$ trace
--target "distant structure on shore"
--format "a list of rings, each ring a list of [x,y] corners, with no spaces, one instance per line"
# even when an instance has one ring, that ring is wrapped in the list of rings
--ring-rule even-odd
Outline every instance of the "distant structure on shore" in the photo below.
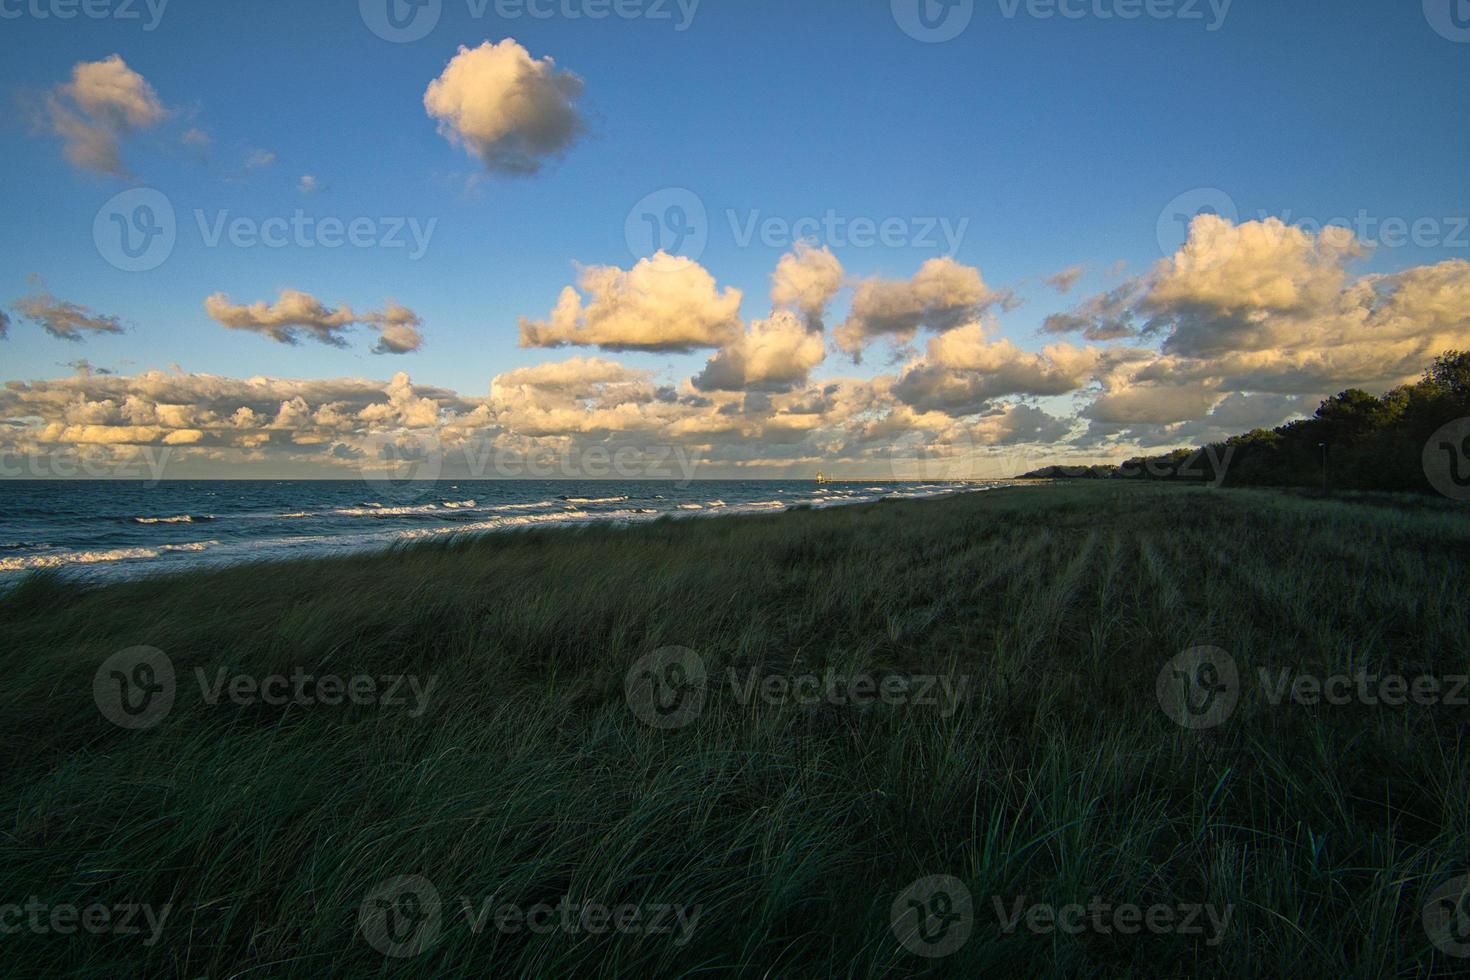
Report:
[[[822,471],[818,471],[815,478],[815,482],[820,485],[823,484],[827,484],[833,482]]]

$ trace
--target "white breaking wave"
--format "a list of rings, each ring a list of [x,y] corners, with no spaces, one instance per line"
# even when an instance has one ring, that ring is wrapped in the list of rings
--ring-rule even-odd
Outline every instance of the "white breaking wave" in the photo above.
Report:
[[[74,565],[86,565],[131,560],[153,559],[170,552],[199,552],[219,544],[218,540],[172,545],[115,549],[103,551],[67,552],[58,554],[0,559],[0,571],[17,571],[58,568]]]
[[[198,520],[213,520],[212,516],[197,517],[187,514],[168,517],[132,517],[133,522],[144,525],[165,524],[192,523]]]

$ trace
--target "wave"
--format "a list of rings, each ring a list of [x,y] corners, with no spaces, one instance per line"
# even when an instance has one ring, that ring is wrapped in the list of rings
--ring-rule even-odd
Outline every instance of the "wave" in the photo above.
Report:
[[[557,498],[567,503],[576,504],[602,504],[626,502],[630,499],[628,495],[623,496],[603,498],[580,498],[564,496]]]
[[[212,515],[197,515],[183,514],[169,517],[133,517],[129,519],[134,523],[145,525],[166,524],[185,524],[212,521],[216,518]]]
[[[465,501],[443,501],[442,506],[447,509],[471,509],[477,506],[476,500],[467,500]]]
[[[506,504],[496,505],[487,509],[494,511],[504,511],[527,510],[555,506],[554,502],[550,500],[543,500],[538,502],[528,503]]]
[[[166,553],[183,552],[200,552],[219,544],[218,540],[162,546],[125,548],[102,551],[67,552],[57,554],[0,559],[0,571],[18,571],[59,568],[71,565],[87,565],[132,560],[156,559]]]
[[[384,517],[405,516],[437,512],[441,509],[438,504],[430,504],[411,506],[389,507],[378,505],[366,505],[356,508],[337,508],[329,512],[333,515],[359,517]]]

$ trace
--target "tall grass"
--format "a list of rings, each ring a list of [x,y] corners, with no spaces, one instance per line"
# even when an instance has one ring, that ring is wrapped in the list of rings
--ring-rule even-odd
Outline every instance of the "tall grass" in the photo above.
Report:
[[[1449,975],[1470,965],[1434,948],[1419,919],[1429,892],[1470,868],[1470,767],[1464,706],[1278,705],[1247,693],[1225,725],[1193,732],[1170,722],[1154,697],[1160,667],[1183,649],[1210,644],[1234,656],[1249,690],[1258,669],[1451,675],[1470,672],[1470,517],[1448,508],[1309,499],[1276,492],[1107,484],[1006,489],[948,499],[631,527],[533,531],[414,546],[367,557],[252,566],[88,589],[39,576],[0,599],[0,903],[170,905],[160,938],[21,930],[0,935],[7,976],[639,975],[858,976],[954,975],[1367,977]],[[438,681],[421,717],[401,707],[206,703],[193,680],[194,669],[249,674],[413,675]],[[724,682],[726,672],[789,675],[827,670],[969,679],[957,708],[739,703]],[[1087,902],[1232,906],[1224,936],[1003,931],[993,904]],[[475,930],[468,904],[585,901],[699,906],[692,937]],[[152,730],[113,726],[93,702],[93,674],[110,654],[141,644],[164,650],[180,677],[175,708]],[[664,731],[641,723],[624,699],[625,674],[642,655],[669,645],[695,650],[711,674],[703,712],[687,727]],[[954,874],[975,897],[971,938],[943,960],[916,956],[897,941],[889,907],[913,880]],[[398,875],[423,875],[444,899],[438,939],[414,957],[383,956],[359,930],[359,908],[375,886]]]

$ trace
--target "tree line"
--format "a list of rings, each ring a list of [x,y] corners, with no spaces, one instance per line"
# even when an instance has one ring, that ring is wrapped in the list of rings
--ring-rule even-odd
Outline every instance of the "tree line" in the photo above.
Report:
[[[1022,475],[1022,479],[1061,478],[1182,480],[1230,486],[1277,486],[1433,493],[1425,468],[1425,453],[1445,452],[1452,472],[1470,482],[1470,445],[1428,446],[1429,442],[1444,425],[1470,416],[1470,351],[1449,351],[1436,357],[1419,382],[1395,388],[1379,396],[1354,387],[1324,400],[1312,417],[1293,421],[1269,430],[1259,428],[1217,443],[1153,456],[1134,457],[1119,465],[1051,466]]]

